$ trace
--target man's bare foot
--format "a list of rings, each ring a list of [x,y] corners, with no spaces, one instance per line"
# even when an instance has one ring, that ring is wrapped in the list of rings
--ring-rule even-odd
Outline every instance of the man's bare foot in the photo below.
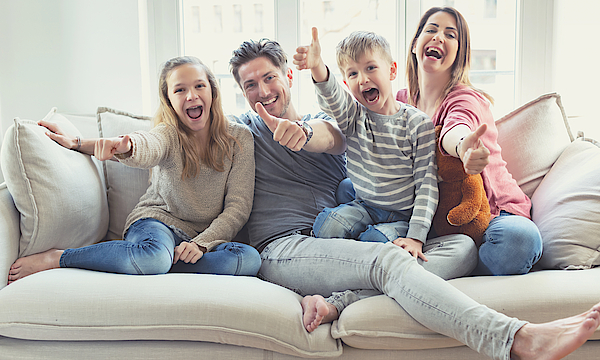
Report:
[[[50,250],[40,253],[20,258],[14,262],[9,271],[8,284],[32,274],[38,272],[51,269],[58,268],[60,267],[60,258],[64,250],[51,249]]]
[[[587,341],[600,325],[600,302],[588,311],[575,316],[542,324],[526,324],[516,333],[515,338],[511,352],[512,358],[523,360],[531,359],[540,360],[554,360],[561,359],[577,349]]]
[[[306,296],[302,299],[301,303],[303,311],[303,323],[307,331],[310,332],[314,331],[320,324],[331,322],[339,317],[337,309],[334,305],[329,303],[320,295],[313,295],[311,296]]]

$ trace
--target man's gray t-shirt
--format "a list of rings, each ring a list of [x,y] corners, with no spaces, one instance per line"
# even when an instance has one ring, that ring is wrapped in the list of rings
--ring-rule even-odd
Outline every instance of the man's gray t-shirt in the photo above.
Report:
[[[236,119],[249,127],[254,137],[255,161],[256,165],[254,199],[252,211],[246,226],[249,244],[262,251],[267,244],[279,238],[312,228],[316,216],[326,207],[334,207],[338,205],[335,199],[335,192],[340,181],[346,177],[345,160],[344,155],[332,155],[321,153],[313,153],[303,150],[295,152],[273,140],[273,134],[260,117],[250,110]],[[302,120],[307,121],[314,118],[324,119],[335,124],[335,120],[321,112],[315,115],[306,115]]]

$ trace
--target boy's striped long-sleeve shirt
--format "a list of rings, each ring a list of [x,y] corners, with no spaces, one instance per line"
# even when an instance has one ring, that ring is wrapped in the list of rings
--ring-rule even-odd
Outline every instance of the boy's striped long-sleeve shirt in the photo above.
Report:
[[[347,139],[347,171],[356,191],[356,198],[364,201],[367,205],[377,208],[410,214],[409,227],[406,237],[419,240],[425,243],[438,202],[437,171],[435,160],[435,131],[429,116],[412,106],[400,102],[400,112],[390,116],[378,114],[369,110],[354,99],[332,75],[327,81],[315,84],[319,105],[324,112],[335,119]]]

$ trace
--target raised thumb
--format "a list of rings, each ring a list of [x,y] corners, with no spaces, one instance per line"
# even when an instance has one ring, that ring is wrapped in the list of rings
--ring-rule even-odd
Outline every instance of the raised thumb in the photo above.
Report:
[[[264,107],[260,102],[257,102],[255,106],[256,110],[258,114],[263,120],[267,126],[271,131],[271,132],[275,132],[279,122],[277,119],[269,114]]]

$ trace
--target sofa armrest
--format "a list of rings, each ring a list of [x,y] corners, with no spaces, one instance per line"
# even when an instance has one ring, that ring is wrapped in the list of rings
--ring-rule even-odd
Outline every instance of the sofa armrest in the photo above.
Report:
[[[14,204],[13,199],[5,183],[0,184],[0,290],[7,285],[8,273],[10,267],[18,257],[18,253],[20,237],[20,232],[19,213]]]

